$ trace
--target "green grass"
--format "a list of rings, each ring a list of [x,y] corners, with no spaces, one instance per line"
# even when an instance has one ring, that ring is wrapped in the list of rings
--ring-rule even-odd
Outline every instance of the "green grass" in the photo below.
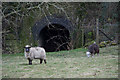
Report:
[[[33,60],[33,65],[28,65],[28,60],[26,60],[23,53],[15,54],[9,54],[11,55],[3,54],[2,57],[2,78],[118,78],[118,47],[116,46],[110,46],[112,47],[101,48],[100,51],[100,56],[97,56],[97,55],[93,58],[87,58],[85,53],[86,51],[86,49],[81,49],[81,48],[68,51],[52,52],[47,53],[47,64],[39,64],[39,60]]]

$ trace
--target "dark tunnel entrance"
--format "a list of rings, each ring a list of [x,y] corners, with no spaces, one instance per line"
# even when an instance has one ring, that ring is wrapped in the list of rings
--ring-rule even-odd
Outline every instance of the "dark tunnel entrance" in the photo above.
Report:
[[[68,30],[63,26],[59,24],[53,24],[46,26],[40,31],[39,38],[39,45],[43,47],[44,47],[47,52],[51,52],[65,50],[69,50],[70,46],[69,47],[70,38],[70,34]]]

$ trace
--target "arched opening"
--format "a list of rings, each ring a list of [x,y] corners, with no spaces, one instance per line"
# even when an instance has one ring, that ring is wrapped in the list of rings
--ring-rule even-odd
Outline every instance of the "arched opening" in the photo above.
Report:
[[[44,47],[47,52],[51,52],[64,50],[68,50],[69,49],[70,35],[69,31],[63,26],[59,24],[51,24],[46,26],[40,31],[39,36],[39,46],[40,46]]]

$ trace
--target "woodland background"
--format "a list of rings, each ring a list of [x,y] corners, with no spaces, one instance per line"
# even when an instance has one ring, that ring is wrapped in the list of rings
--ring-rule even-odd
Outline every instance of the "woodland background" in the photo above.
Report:
[[[30,44],[32,46],[36,46],[38,45],[37,41],[35,41],[32,34],[31,29],[36,22],[40,20],[47,15],[52,15],[56,14],[61,15],[66,15],[69,20],[71,21],[75,28],[73,34],[75,34],[75,36],[71,35],[72,36],[71,41],[71,49],[73,49],[87,46],[96,40],[96,24],[98,23],[99,28],[102,32],[100,32],[99,33],[99,43],[103,41],[110,41],[108,40],[114,41],[114,40],[118,42],[118,32],[119,34],[118,27],[119,24],[118,19],[118,15],[119,11],[118,7],[119,3],[113,2],[89,2],[91,3],[83,2],[2,2],[2,12],[1,10],[2,16],[2,53],[8,53],[6,54],[15,53],[21,53],[23,52],[23,48],[26,44]],[[110,38],[108,38],[101,33],[103,32],[109,37]],[[98,22],[97,21],[98,18]]]

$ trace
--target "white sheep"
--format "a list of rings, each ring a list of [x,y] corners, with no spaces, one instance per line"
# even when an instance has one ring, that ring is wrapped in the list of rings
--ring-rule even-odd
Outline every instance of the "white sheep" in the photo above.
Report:
[[[42,64],[43,59],[46,65],[46,53],[44,48],[40,47],[31,47],[28,45],[26,45],[25,48],[24,52],[25,56],[25,59],[26,57],[29,61],[29,65],[32,65],[32,60],[35,59],[40,59],[40,64]]]

